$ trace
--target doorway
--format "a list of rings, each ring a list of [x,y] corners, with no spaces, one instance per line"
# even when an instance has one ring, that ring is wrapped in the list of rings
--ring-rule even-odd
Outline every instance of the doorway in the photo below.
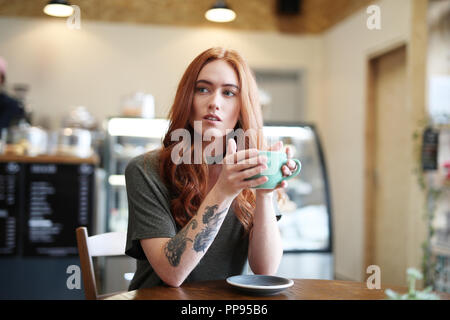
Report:
[[[407,229],[409,190],[408,181],[410,174],[407,164],[411,155],[408,142],[410,138],[409,123],[406,96],[407,82],[407,47],[403,45],[388,52],[370,59],[368,65],[366,118],[365,187],[365,246],[364,273],[369,265],[379,265],[381,272],[381,284],[400,285],[404,286],[406,280],[407,248]]]

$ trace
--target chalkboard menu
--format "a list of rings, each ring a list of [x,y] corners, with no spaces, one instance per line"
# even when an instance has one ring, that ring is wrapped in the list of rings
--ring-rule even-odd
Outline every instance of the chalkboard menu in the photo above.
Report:
[[[23,240],[24,256],[53,255],[73,255],[77,254],[75,235],[75,229],[79,226],[89,226],[89,213],[92,212],[93,201],[92,197],[94,169],[93,165],[83,164],[77,165],[42,163],[27,164],[26,170],[25,193],[25,227]]]
[[[23,201],[21,198],[20,185],[23,180],[23,173],[24,175],[23,165],[15,162],[10,162],[6,163],[0,163],[0,255],[16,255],[18,252],[18,246],[19,230],[21,206]]]
[[[47,256],[68,256],[77,255],[75,230],[79,225],[91,228],[94,204],[95,165],[87,163],[36,163],[0,162],[0,255]]]

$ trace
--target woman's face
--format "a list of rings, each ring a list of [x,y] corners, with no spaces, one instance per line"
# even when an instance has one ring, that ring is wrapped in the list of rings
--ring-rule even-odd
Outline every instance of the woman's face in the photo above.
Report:
[[[224,136],[226,133],[226,129],[233,129],[238,121],[240,110],[240,90],[238,78],[236,72],[230,64],[223,60],[214,60],[203,67],[198,76],[196,83],[193,104],[193,113],[191,119],[191,124],[195,130],[194,121],[201,121],[202,127],[202,135],[209,129],[219,129],[210,132],[214,136]]]

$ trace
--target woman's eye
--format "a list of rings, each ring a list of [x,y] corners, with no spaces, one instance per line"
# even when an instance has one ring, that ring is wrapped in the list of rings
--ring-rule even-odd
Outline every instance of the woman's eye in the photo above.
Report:
[[[235,96],[235,93],[229,90],[225,90],[224,93],[225,95],[231,97],[231,96]]]
[[[208,89],[204,87],[199,87],[195,90],[197,90],[197,92],[204,93],[208,92]]]

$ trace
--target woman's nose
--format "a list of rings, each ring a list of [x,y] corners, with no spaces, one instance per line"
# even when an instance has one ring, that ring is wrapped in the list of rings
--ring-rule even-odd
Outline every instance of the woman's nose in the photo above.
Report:
[[[214,102],[209,105],[209,109],[214,110],[212,111],[219,110],[219,106],[215,103]]]
[[[220,94],[216,93],[213,95],[212,96],[209,105],[209,109],[215,110],[219,110],[219,106],[221,105],[221,99]]]

